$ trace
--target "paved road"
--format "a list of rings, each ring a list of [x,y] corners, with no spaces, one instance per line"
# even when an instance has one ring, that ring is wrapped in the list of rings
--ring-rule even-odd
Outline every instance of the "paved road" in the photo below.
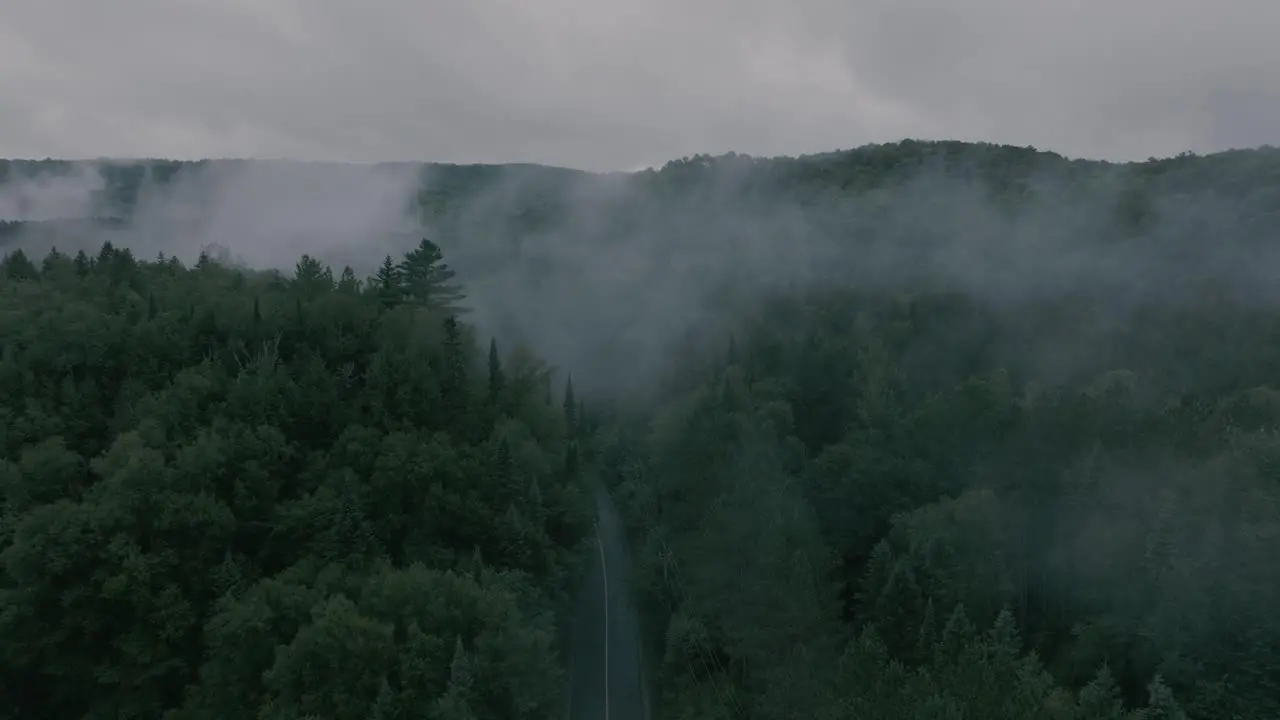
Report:
[[[629,593],[630,560],[623,529],[609,496],[602,490],[597,495],[596,551],[576,600],[570,640],[570,720],[649,720],[649,709],[641,662],[641,643],[636,617]]]

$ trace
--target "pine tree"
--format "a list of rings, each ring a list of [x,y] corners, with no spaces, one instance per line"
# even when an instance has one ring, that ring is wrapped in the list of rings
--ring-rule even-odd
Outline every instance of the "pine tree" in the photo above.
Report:
[[[927,662],[932,656],[934,647],[938,641],[938,631],[933,602],[931,598],[926,601],[924,614],[917,637],[916,647],[912,659],[918,662]]]
[[[370,282],[371,289],[375,292],[384,308],[390,308],[400,303],[402,294],[402,279],[400,270],[390,255],[386,255],[381,265]]]
[[[1097,672],[1094,677],[1079,693],[1077,697],[1076,717],[1080,720],[1123,720],[1125,714],[1119,689],[1109,668],[1104,664]]]
[[[10,279],[19,280],[35,279],[38,275],[37,269],[21,249],[16,249],[5,257],[2,264],[5,273]]]
[[[354,271],[350,266],[344,266],[337,284],[337,291],[347,294],[359,294],[361,287],[360,281],[356,277]]]
[[[574,396],[572,377],[570,374],[567,378],[563,403],[563,410],[567,428],[570,435],[575,435],[577,428],[577,405]]]
[[[52,272],[53,270],[66,256],[62,253],[54,245],[41,263],[41,273],[46,275]]]
[[[465,648],[461,636],[456,636],[455,645],[453,656],[449,666],[451,683],[465,688],[470,686],[471,680],[473,679],[471,659]]]
[[[441,386],[446,415],[446,425],[450,428],[467,432],[466,416],[468,403],[467,394],[468,382],[467,359],[463,341],[461,326],[454,315],[447,315],[443,322],[445,336],[443,351],[443,376]]]
[[[108,266],[113,258],[115,251],[114,245],[109,241],[105,241],[101,247],[97,259],[98,266],[104,268]]]
[[[498,410],[505,390],[506,381],[495,339],[491,339],[488,357],[488,402],[491,409]]]
[[[1186,714],[1179,703],[1175,698],[1172,691],[1160,675],[1156,675],[1148,685],[1148,702],[1142,716],[1143,720],[1187,720]]]
[[[564,476],[566,480],[573,481],[578,475],[580,463],[578,446],[576,441],[570,440],[566,447],[564,459]]]
[[[400,265],[402,297],[405,302],[418,306],[436,308],[455,315],[464,311],[457,303],[466,297],[460,287],[449,283],[457,274],[444,263],[441,248],[428,239],[423,238],[418,247],[406,254]]]
[[[291,285],[309,298],[333,291],[334,281],[331,268],[309,255],[303,254],[295,266],[295,273]]]

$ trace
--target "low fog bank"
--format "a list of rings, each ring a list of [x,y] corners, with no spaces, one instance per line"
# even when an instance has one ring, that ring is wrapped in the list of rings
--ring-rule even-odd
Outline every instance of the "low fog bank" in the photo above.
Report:
[[[531,199],[528,185],[497,183],[446,217],[438,235],[471,288],[477,318],[507,338],[520,333],[557,363],[608,389],[642,389],[694,335],[713,336],[770,289],[841,287],[894,295],[955,292],[981,301],[1014,320],[1027,305],[1087,299],[1088,315],[1070,317],[1025,352],[1071,370],[1064,358],[1088,352],[1130,328],[1145,307],[1188,308],[1211,302],[1274,308],[1280,297],[1273,275],[1280,266],[1280,247],[1266,242],[1280,227],[1280,194],[1260,183],[1247,193],[1221,186],[1257,170],[1210,167],[1209,177],[1183,182],[1215,159],[1186,158],[1154,180],[1141,175],[1140,166],[1078,164],[1042,154],[1028,167],[966,168],[965,162],[914,158],[909,150],[893,146],[810,160],[692,159],[653,173],[582,177],[564,184],[553,198]],[[978,166],[986,149],[972,145],[970,166]],[[1280,169],[1280,156],[1272,153],[1269,167]]]
[[[14,161],[0,160],[0,220],[39,222],[90,217],[96,214],[96,204],[106,188],[106,180],[97,163],[79,163],[63,164],[50,161],[29,161],[20,171]]]
[[[1266,149],[1127,166],[1073,161],[1027,149],[910,142],[798,159],[696,158],[670,163],[660,171],[603,175],[535,166],[339,165],[260,161],[217,161],[183,165],[163,178],[148,169],[124,192],[110,173],[79,164],[73,170],[0,184],[0,219],[33,221],[118,215],[126,219],[113,229],[70,223],[38,223],[9,242],[39,256],[53,243],[63,250],[96,249],[106,238],[147,258],[162,252],[193,261],[203,247],[222,246],[240,263],[289,271],[303,252],[366,277],[385,254],[399,255],[425,234],[440,244],[467,287],[474,322],[507,345],[522,341],[564,370],[587,392],[640,390],[653,382],[671,355],[697,335],[711,335],[771,288],[840,286],[887,293],[956,292],[1014,312],[1024,303],[1094,297],[1101,309],[1058,333],[1075,347],[1129,327],[1134,311],[1148,305],[1195,305],[1208,301],[1274,307],[1279,300],[1280,245],[1265,243],[1280,227],[1280,152]],[[1028,351],[1055,358],[1071,348],[1048,340]]]
[[[42,177],[8,191],[12,195],[29,198],[28,206],[45,208],[54,204],[40,196],[41,191],[64,200],[64,208],[80,207],[80,215],[61,213],[55,218],[0,212],[0,220],[58,220],[64,222],[36,224],[11,243],[39,256],[54,244],[62,251],[97,250],[105,239],[132,250],[137,257],[149,260],[161,252],[191,262],[206,248],[225,248],[234,260],[254,268],[291,269],[304,252],[341,266],[347,264],[369,265],[368,250],[412,229],[410,210],[419,179],[416,166],[351,166],[289,162],[231,160],[184,164],[176,175],[160,180],[145,172],[127,192],[128,203],[113,203],[106,195],[119,188],[108,188],[99,170],[96,184],[81,180],[89,171]],[[76,204],[68,201],[76,188],[86,193]],[[90,221],[96,217],[117,220],[106,225]]]

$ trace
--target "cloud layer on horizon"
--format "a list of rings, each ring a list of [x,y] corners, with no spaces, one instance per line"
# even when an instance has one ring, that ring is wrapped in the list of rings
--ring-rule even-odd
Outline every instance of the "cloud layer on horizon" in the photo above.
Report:
[[[11,0],[0,7],[0,157],[287,157],[322,160],[530,161],[592,169],[631,169],[698,152],[796,154],[913,137],[970,139],[1034,145],[1071,155],[1126,159],[1274,143],[1280,126],[1280,72],[1280,46],[1271,36],[1280,23],[1280,4],[1233,0],[1210,4],[1188,0],[1079,1],[985,0],[963,4],[901,0],[795,0],[789,4],[754,0],[615,0],[423,4],[405,0],[360,4],[328,0],[116,0]]]

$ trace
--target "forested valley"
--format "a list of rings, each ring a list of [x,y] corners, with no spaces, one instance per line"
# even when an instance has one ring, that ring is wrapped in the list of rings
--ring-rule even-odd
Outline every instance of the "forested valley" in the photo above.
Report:
[[[132,186],[116,177],[99,197],[101,220],[69,231],[93,250],[53,250],[59,223],[10,223],[0,281],[0,666],[4,713],[13,718],[564,718],[563,615],[591,544],[595,488],[608,487],[627,526],[655,717],[689,720],[752,718],[1258,719],[1280,717],[1280,420],[1280,152],[1266,149],[1111,166],[1000,146],[908,142],[807,158],[692,158],[622,178],[525,167],[435,168],[413,202],[435,233],[385,256],[369,278],[306,254],[285,271],[245,267],[209,256],[143,258],[128,247]],[[653,255],[628,277],[608,264],[634,253]],[[146,177],[189,171],[158,163]]]

